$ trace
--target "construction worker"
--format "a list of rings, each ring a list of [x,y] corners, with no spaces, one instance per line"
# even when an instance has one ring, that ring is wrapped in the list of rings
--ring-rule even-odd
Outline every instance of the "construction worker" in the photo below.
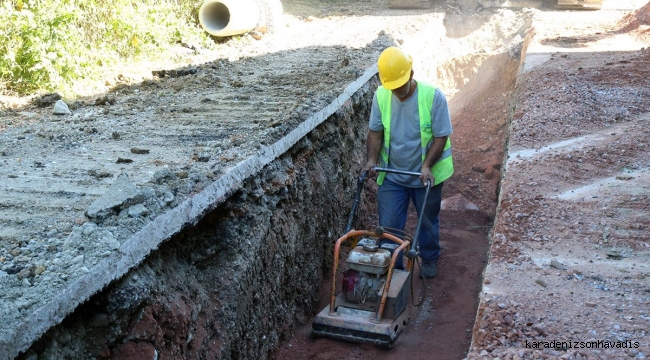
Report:
[[[382,52],[378,59],[379,78],[382,84],[375,92],[369,122],[369,131],[367,137],[367,160],[361,171],[367,171],[370,177],[375,175],[374,168],[379,160],[381,167],[421,173],[421,177],[382,172],[378,174],[377,181],[379,185],[377,195],[379,225],[385,228],[404,230],[410,200],[415,206],[419,214],[425,197],[426,185],[429,180],[432,185],[427,199],[419,237],[419,247],[422,264],[419,277],[432,278],[437,275],[437,262],[440,255],[439,232],[439,215],[443,182],[453,174],[453,165],[449,137],[452,133],[452,126],[446,98],[441,90],[430,84],[413,79],[412,58],[401,49],[394,47],[389,47]],[[398,256],[396,268],[403,268],[402,256]]]

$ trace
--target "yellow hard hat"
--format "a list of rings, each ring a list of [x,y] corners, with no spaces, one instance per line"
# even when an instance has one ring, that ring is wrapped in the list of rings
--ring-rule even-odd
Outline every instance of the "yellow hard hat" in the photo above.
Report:
[[[402,50],[396,47],[387,47],[381,54],[378,59],[378,65],[379,77],[382,84],[386,89],[391,90],[395,89],[405,84],[409,80],[413,61],[411,57]]]

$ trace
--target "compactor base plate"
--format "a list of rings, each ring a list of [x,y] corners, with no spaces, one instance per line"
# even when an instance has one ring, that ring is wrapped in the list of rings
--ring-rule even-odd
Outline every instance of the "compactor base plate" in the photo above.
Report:
[[[367,343],[377,345],[384,348],[390,348],[394,347],[396,341],[410,319],[408,307],[395,319],[382,319],[381,322],[373,322],[377,312],[338,306],[334,315],[330,315],[330,308],[328,304],[313,320],[312,325],[312,335],[318,337],[326,337],[334,339],[358,343]]]

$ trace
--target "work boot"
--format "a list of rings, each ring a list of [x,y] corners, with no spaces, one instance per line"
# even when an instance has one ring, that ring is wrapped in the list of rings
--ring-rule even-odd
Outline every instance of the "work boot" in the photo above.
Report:
[[[423,262],[420,268],[420,272],[419,277],[422,278],[433,278],[437,276],[437,260],[433,261],[427,261]]]

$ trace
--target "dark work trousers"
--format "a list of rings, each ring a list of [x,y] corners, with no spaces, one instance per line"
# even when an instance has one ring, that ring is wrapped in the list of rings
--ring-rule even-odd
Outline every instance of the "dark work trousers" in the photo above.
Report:
[[[383,184],[378,187],[377,196],[379,221],[379,225],[383,227],[404,230],[410,201],[412,200],[419,216],[425,196],[426,187],[404,187],[385,178]],[[443,182],[430,189],[425,208],[418,241],[418,245],[421,257],[424,262],[436,262],[440,255],[439,215],[441,203],[441,194]],[[399,256],[396,263],[396,268],[403,268],[403,258]],[[387,229],[387,231],[399,236],[399,232],[393,232]],[[382,244],[390,240],[382,239]],[[415,236],[414,232],[408,235]]]

